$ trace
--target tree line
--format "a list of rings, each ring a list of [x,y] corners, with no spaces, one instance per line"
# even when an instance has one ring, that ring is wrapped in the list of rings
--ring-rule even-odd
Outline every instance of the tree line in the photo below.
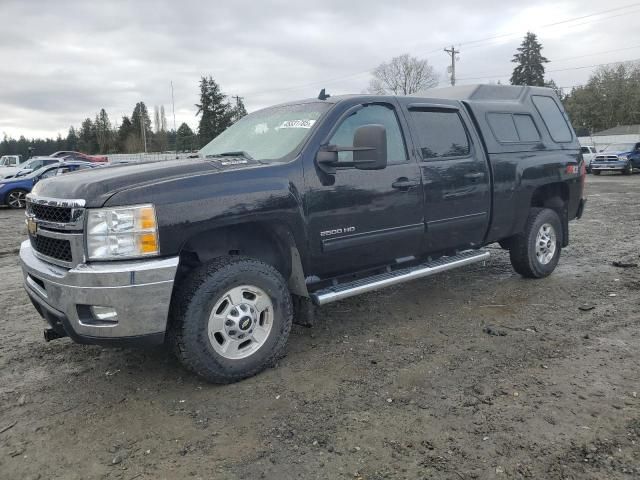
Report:
[[[165,109],[163,105],[155,106],[152,119],[145,103],[141,101],[136,104],[131,114],[123,116],[119,122],[113,123],[104,107],[93,117],[88,117],[82,121],[79,127],[70,126],[66,136],[59,135],[55,138],[40,138],[28,139],[22,135],[17,139],[9,137],[5,134],[0,142],[0,155],[19,154],[26,158],[32,155],[47,155],[59,150],[72,150],[92,154],[106,154],[152,152],[160,152],[172,150],[183,151],[194,151],[199,149],[247,113],[241,97],[236,97],[233,104],[226,95],[222,93],[220,87],[211,76],[200,78],[200,102],[194,106],[198,109],[195,115],[200,117],[197,133],[184,121],[176,130],[168,129]]]
[[[219,84],[210,76],[202,76],[199,82],[200,101],[195,105],[199,123],[196,133],[184,122],[176,130],[168,129],[164,105],[155,106],[152,120],[144,102],[137,102],[130,116],[123,116],[119,122],[112,123],[105,109],[101,108],[94,118],[88,117],[78,127],[70,126],[66,137],[27,139],[23,136],[16,139],[5,136],[0,143],[0,154],[22,154],[26,159],[31,151],[38,155],[46,155],[58,150],[78,150],[87,153],[136,153],[146,151],[196,151],[247,113],[241,97],[233,97],[235,102],[222,92]],[[528,32],[511,60],[516,65],[510,79],[512,85],[548,86],[554,89],[562,101],[578,135],[585,136],[620,125],[640,123],[640,64],[629,62],[597,69],[585,85],[573,87],[567,95],[550,79],[545,79],[545,64],[550,61],[542,55],[543,47],[534,33]],[[378,94],[408,95],[436,86],[439,81],[438,75],[428,61],[405,54],[383,63],[373,71],[369,91]]]

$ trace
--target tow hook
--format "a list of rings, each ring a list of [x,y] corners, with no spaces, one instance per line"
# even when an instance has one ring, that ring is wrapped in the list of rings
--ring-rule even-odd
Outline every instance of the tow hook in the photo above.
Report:
[[[62,334],[51,328],[47,328],[49,329],[44,329],[43,334],[44,338],[46,342],[49,342],[53,340],[65,337],[66,335]]]

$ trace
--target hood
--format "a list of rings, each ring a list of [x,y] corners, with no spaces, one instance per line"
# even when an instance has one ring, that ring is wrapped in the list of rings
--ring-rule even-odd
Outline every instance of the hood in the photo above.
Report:
[[[21,168],[21,167],[2,166],[4,167],[0,167],[0,180],[5,177],[9,175],[13,175],[18,172]]]
[[[62,199],[85,199],[87,207],[101,207],[112,196],[117,193],[134,187],[138,188],[152,185],[162,182],[200,175],[215,174],[222,171],[255,167],[260,164],[257,161],[233,158],[213,159],[188,159],[150,162],[99,167],[44,180],[36,184],[32,192],[34,196]]]

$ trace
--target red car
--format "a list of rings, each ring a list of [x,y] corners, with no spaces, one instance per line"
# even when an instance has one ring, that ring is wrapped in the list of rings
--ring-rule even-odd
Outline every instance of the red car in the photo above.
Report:
[[[73,151],[57,151],[50,155],[50,157],[61,158],[68,160],[78,160],[82,161],[104,163],[108,162],[108,158],[106,156],[90,155],[79,152]]]

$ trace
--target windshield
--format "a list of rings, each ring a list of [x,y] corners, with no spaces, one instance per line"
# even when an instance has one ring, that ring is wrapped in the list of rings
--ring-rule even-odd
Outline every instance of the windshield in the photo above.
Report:
[[[310,103],[273,107],[258,111],[244,117],[226,130],[201,149],[199,153],[201,157],[215,156],[234,152],[247,154],[253,159],[265,161],[277,161],[290,154],[306,139],[312,127],[318,119],[332,105],[325,102]]]
[[[635,145],[635,144],[631,143],[627,144],[626,143],[624,144],[613,144],[609,145],[602,150],[604,152],[628,152],[633,150]]]

